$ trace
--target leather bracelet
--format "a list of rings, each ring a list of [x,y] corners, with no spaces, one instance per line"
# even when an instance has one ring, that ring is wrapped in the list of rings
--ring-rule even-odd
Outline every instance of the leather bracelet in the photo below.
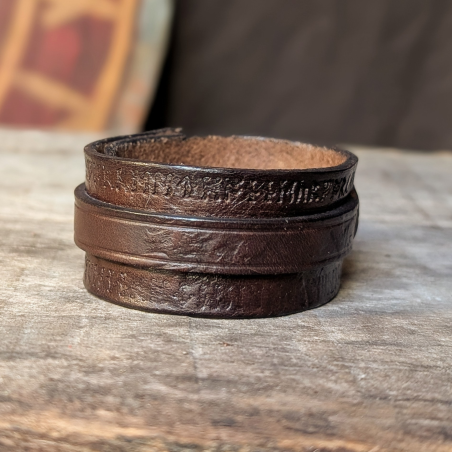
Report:
[[[283,140],[265,139],[253,137],[186,137],[177,129],[164,129],[143,134],[106,139],[89,144],[85,149],[86,171],[86,191],[94,198],[117,205],[148,211],[188,216],[245,217],[280,217],[295,216],[323,210],[345,198],[352,191],[357,161],[356,156],[346,150],[330,149]]]
[[[188,218],[140,212],[113,206],[88,196],[82,183],[75,191],[75,240],[77,245],[88,253],[105,259],[130,265],[159,268],[189,272],[201,272],[217,274],[279,274],[296,273],[304,269],[325,265],[330,262],[343,259],[350,251],[356,227],[358,199],[354,190],[341,205],[323,213],[298,217],[267,219],[248,219]]]
[[[85,286],[92,293],[111,302],[147,311],[218,317],[261,317],[287,314],[318,306],[331,300],[339,290],[342,260],[350,252],[358,221],[358,198],[353,187],[353,179],[357,158],[347,151],[331,150],[279,140],[237,137],[186,138],[176,129],[166,129],[132,136],[109,138],[85,147],[87,170],[86,182],[75,189],[75,241],[86,253]],[[175,165],[175,160],[204,163],[211,161],[220,147],[224,154],[230,146],[233,153],[218,164],[241,165],[234,159],[239,145],[245,154],[251,149],[261,146],[266,161],[255,165],[262,169],[214,168]],[[309,157],[297,157],[301,165],[325,165],[318,169],[264,169],[268,166],[295,166],[296,151]],[[301,181],[307,185],[301,192],[283,189],[288,185],[294,188]],[[281,188],[274,199],[269,187]],[[213,176],[218,179],[215,190],[209,185]],[[158,185],[156,173],[164,175]],[[252,166],[251,156],[243,165]],[[295,203],[299,196],[308,202]],[[189,140],[196,140],[197,151]],[[151,157],[164,163],[153,163]],[[276,153],[282,148],[282,157]],[[182,187],[184,178],[188,185]]]

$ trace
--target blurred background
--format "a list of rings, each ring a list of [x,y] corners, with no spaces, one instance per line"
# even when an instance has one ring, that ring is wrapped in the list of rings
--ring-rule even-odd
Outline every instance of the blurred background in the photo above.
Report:
[[[271,136],[325,144],[345,143],[431,150],[452,148],[452,0],[146,0],[0,0],[0,127],[103,132],[107,134],[129,133],[166,126],[181,126],[189,134],[241,134]]]

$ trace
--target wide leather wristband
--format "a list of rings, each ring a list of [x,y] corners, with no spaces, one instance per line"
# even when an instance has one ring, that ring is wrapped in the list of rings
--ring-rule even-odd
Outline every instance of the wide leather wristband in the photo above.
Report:
[[[134,136],[108,139],[86,146],[87,180],[75,190],[75,242],[86,252],[85,285],[90,292],[108,301],[147,311],[219,317],[261,317],[287,314],[318,306],[331,300],[339,290],[342,260],[350,252],[358,221],[358,198],[352,184],[357,158],[346,151],[331,150],[276,140],[235,137],[197,137],[196,150],[178,130],[167,129]],[[252,147],[262,145],[262,161],[255,160],[252,169],[176,165],[172,160],[197,159],[202,163],[239,165],[234,156],[239,149],[245,156],[248,144]],[[336,176],[347,181],[329,190],[320,191],[322,176],[334,181]],[[174,185],[157,186],[152,171],[161,173],[166,165],[165,182],[173,181]],[[303,193],[285,191],[287,184],[293,187],[302,182],[312,187]],[[240,185],[247,195],[231,190],[252,173],[255,181]],[[276,166],[295,166],[298,151],[300,167],[312,165],[306,169],[266,169]],[[229,157],[217,157],[218,146],[231,153]],[[212,174],[217,174],[216,193],[210,184]],[[210,178],[195,189],[195,179]],[[188,187],[180,188],[183,177],[190,180]],[[281,189],[274,198],[268,187]],[[250,167],[253,161],[244,158],[241,164]],[[148,185],[139,181],[147,174]],[[152,162],[154,158],[168,163]],[[308,201],[296,203],[299,197]],[[205,196],[207,185],[211,194]]]

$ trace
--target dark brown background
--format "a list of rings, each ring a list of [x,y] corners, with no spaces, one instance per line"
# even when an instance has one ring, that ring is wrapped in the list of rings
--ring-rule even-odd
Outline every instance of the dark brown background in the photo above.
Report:
[[[250,134],[291,138],[320,143],[355,143],[425,149],[452,148],[452,2],[448,0],[227,0],[184,0],[178,2],[172,44],[156,101],[146,124],[147,128],[162,126],[183,126],[189,133]]]

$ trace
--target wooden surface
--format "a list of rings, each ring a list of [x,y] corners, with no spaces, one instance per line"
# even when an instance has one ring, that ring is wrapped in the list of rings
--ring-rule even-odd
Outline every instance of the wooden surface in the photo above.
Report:
[[[341,292],[333,302],[315,310],[280,318],[252,320],[213,320],[144,313],[109,304],[88,294],[82,286],[83,254],[73,243],[73,189],[84,177],[82,147],[92,136],[51,135],[35,132],[20,133],[0,131],[0,262],[0,451],[219,451],[263,452],[280,450],[313,452],[452,451],[452,153],[404,153],[393,150],[356,150],[360,158],[356,183],[362,204],[360,226],[352,255],[346,261]]]

